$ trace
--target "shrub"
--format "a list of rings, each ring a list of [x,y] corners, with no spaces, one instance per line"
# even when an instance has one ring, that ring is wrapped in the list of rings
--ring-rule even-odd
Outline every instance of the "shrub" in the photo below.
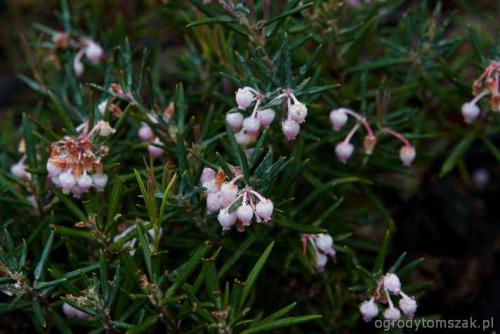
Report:
[[[472,145],[482,143],[496,161],[500,159],[493,135],[498,127],[500,44],[477,27],[464,27],[465,14],[486,12],[481,4],[386,1],[209,1],[69,2],[62,0],[57,7],[31,8],[32,16],[20,17],[13,12],[28,10],[19,3],[9,10],[14,22],[30,21],[17,38],[25,54],[13,63],[25,96],[3,115],[0,187],[0,302],[1,326],[18,332],[170,332],[174,333],[355,332],[373,329],[373,319],[399,320],[434,314],[432,307],[416,310],[426,292],[427,280],[419,269],[423,261],[408,223],[423,215],[412,207],[434,177],[452,177],[470,189],[467,154]],[[16,56],[22,49],[4,44],[9,55]],[[492,14],[485,22],[496,23]]]

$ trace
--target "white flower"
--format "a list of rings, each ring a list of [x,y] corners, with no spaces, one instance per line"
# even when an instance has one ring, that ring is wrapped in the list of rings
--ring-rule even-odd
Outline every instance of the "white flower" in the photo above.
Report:
[[[399,320],[401,317],[401,312],[396,308],[392,306],[391,306],[385,310],[383,314],[385,319],[395,321]]]
[[[405,145],[401,147],[400,152],[400,159],[402,162],[404,166],[410,167],[416,156],[416,154],[415,150],[413,146]]]
[[[59,175],[59,182],[61,186],[64,193],[68,194],[75,185],[76,184],[76,180],[74,176],[73,175],[71,170],[69,170]]]
[[[48,174],[51,177],[56,176],[60,175],[62,171],[56,164],[52,163],[50,159],[47,162],[46,166]]]
[[[345,164],[354,151],[354,146],[349,142],[343,141],[336,145],[335,152],[337,156],[340,161],[341,162]]]
[[[88,38],[84,38],[82,39],[84,46],[85,44],[84,49],[85,55],[89,60],[91,63],[95,64],[99,63],[104,54],[103,50],[100,45],[99,45],[92,40]]]
[[[256,215],[263,221],[266,222],[270,220],[273,212],[273,202],[269,199],[264,198],[257,203],[255,210]]]
[[[331,256],[335,256],[336,252],[333,248],[333,238],[328,234],[323,233],[321,234],[317,234],[315,238],[315,243],[317,248],[323,253]]]
[[[297,136],[300,131],[300,127],[299,123],[294,120],[289,118],[282,123],[282,130],[287,140],[290,141],[295,140]]]
[[[462,105],[462,114],[464,118],[465,123],[469,124],[473,122],[479,115],[480,113],[480,108],[476,105],[477,104],[472,102],[468,102]]]
[[[360,312],[361,313],[364,320],[364,321],[368,322],[370,321],[378,315],[379,310],[377,305],[374,301],[374,297],[369,300],[365,301],[359,306]]]
[[[78,179],[77,182],[78,188],[79,186],[83,193],[84,192],[86,191],[92,186],[93,182],[92,177],[91,177],[86,173],[88,172],[84,172]]]
[[[154,138],[154,134],[151,128],[148,124],[144,123],[142,123],[142,124],[138,131],[138,135],[141,141],[145,141],[144,142],[153,140]]]
[[[238,144],[245,146],[249,145],[252,141],[253,139],[252,135],[249,134],[243,131],[240,131],[235,134],[235,138]]]
[[[396,294],[399,294],[401,288],[401,284],[399,279],[397,275],[393,273],[388,273],[384,276],[383,281],[383,285],[385,289]]]
[[[232,183],[226,182],[225,182],[221,185],[220,192],[220,200],[221,206],[225,208],[226,207],[231,204],[231,203],[236,197],[238,193],[238,187]]]
[[[237,215],[236,212],[231,213],[230,214],[228,209],[221,209],[218,215],[218,220],[224,231],[225,230],[230,230],[231,228],[235,223],[237,219]]]
[[[289,117],[294,120],[300,124],[304,122],[308,112],[306,105],[302,103],[297,101],[289,107],[288,114]]]
[[[417,308],[417,304],[414,298],[408,296],[402,292],[401,293],[402,297],[399,302],[399,305],[401,309],[405,315],[411,318],[413,317],[415,313]]]
[[[206,182],[214,180],[216,174],[215,170],[209,167],[204,167],[200,178],[200,182],[202,185]]]
[[[220,204],[219,192],[214,192],[212,193],[207,194],[207,201],[206,199],[207,210],[209,213],[213,213],[219,211],[221,207]]]
[[[275,116],[275,113],[273,109],[267,108],[269,109],[264,109],[257,111],[257,118],[259,119],[261,127],[267,127],[271,125],[274,120]]]
[[[250,223],[253,217],[253,210],[251,206],[247,204],[242,204],[236,211],[238,219],[239,219],[244,226],[246,226],[250,225]]]
[[[95,189],[99,192],[103,191],[106,185],[108,180],[108,176],[105,174],[94,174],[92,177],[93,184]]]
[[[163,148],[162,148],[157,145],[162,145],[162,144],[159,138],[155,138],[152,143],[148,145],[148,151],[150,155],[154,158],[156,158],[162,155],[164,151]]]
[[[243,110],[247,108],[256,98],[255,94],[252,88],[247,86],[242,88],[238,89],[236,93],[236,101],[238,105],[238,108]]]
[[[348,109],[342,108],[334,110],[333,109],[330,113],[329,118],[332,126],[335,131],[339,131],[346,123],[348,119],[348,116],[346,112],[344,112]]]
[[[243,130],[250,134],[258,134],[260,129],[260,121],[256,117],[252,116],[245,118],[243,122]]]
[[[234,112],[236,113],[230,113],[226,114],[226,121],[233,132],[236,132],[240,130],[243,124],[244,115],[239,112]]]

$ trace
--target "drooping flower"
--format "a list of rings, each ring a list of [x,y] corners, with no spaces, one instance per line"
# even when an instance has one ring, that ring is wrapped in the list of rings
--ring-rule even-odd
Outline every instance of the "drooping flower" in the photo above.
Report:
[[[401,317],[401,310],[406,317],[411,318],[414,316],[417,308],[417,304],[414,298],[407,295],[401,290],[401,283],[398,276],[393,273],[388,273],[378,280],[377,287],[371,298],[361,303],[359,309],[364,320],[368,322],[375,318],[379,312],[379,307],[377,303],[383,304],[387,304],[387,306],[382,314],[385,319],[392,321],[398,321]],[[400,296],[399,305],[400,310],[396,306],[392,298]]]

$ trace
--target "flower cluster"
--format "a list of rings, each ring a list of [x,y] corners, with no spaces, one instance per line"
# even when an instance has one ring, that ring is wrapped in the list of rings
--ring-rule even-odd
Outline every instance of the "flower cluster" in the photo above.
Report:
[[[377,285],[377,287],[373,295],[370,299],[363,302],[359,307],[361,315],[366,322],[370,321],[378,315],[379,309],[377,302],[384,304],[388,304],[388,306],[383,313],[383,317],[388,320],[395,321],[399,320],[401,317],[401,311],[409,318],[413,317],[417,308],[417,304],[414,298],[407,295],[401,290],[401,283],[397,275],[393,273],[388,273],[380,279]],[[399,310],[394,304],[391,298],[391,294],[400,297],[399,304]]]
[[[344,140],[336,145],[335,152],[340,161],[345,164],[352,154],[354,150],[354,146],[351,142],[352,138],[361,125],[365,128],[366,134],[363,143],[365,154],[371,155],[377,142],[377,134],[375,134],[368,122],[363,116],[347,108],[340,108],[331,111],[329,117],[334,131],[340,131],[348,121],[348,116],[352,117],[356,120],[356,124],[352,128],[347,135]],[[400,160],[402,161],[403,165],[409,167],[415,159],[416,155],[415,149],[408,140],[408,139],[401,134],[389,128],[385,127],[380,130],[380,134],[386,134],[395,137],[403,143],[399,153]]]
[[[335,259],[336,255],[336,251],[333,247],[333,238],[328,234],[320,233],[322,234],[303,234],[301,239],[302,241],[303,252],[305,256],[307,254],[308,246],[311,246],[313,253],[314,263],[317,271],[322,272],[324,269],[328,261],[328,256]]]
[[[493,112],[500,112],[500,93],[499,89],[500,71],[500,61],[492,61],[483,73],[480,78],[474,81],[472,88],[473,95],[475,96],[472,100],[462,105],[462,114],[466,123],[469,124],[479,117],[480,113],[480,109],[477,104],[484,96],[490,95],[490,107]]]
[[[237,90],[236,95],[236,102],[239,110],[245,110],[254,103],[253,111],[250,116],[246,117],[240,112],[234,112],[226,114],[226,121],[231,129],[235,134],[236,139],[240,145],[247,146],[257,139],[261,129],[269,127],[274,121],[276,114],[274,110],[270,108],[261,108],[263,102],[266,97],[255,89],[247,86]],[[282,123],[282,130],[287,140],[290,141],[295,140],[300,130],[300,126],[305,120],[308,111],[306,105],[298,100],[291,89],[284,89],[282,93],[272,98],[270,102],[278,101],[283,99],[287,99],[287,117]]]
[[[106,121],[99,121],[92,130],[77,137],[73,137],[67,136],[60,140],[51,144],[51,149],[50,156],[46,165],[49,177],[53,184],[67,194],[72,193],[77,199],[92,187],[97,191],[103,191],[108,180],[107,176],[104,172],[101,159],[108,153],[108,147],[103,145],[97,148],[93,144],[95,136],[101,136],[105,137],[110,135],[116,131]],[[80,129],[87,127],[87,123],[83,123]]]
[[[159,137],[155,135],[151,127],[146,122],[142,122],[140,127],[138,131],[138,136],[143,143],[148,143],[148,151],[151,157],[156,158],[160,156],[164,153],[163,145]],[[172,103],[164,110],[161,121],[167,123],[167,124],[171,122],[174,112],[174,107]],[[147,115],[150,122],[154,124],[160,123],[160,119],[158,115],[151,113]]]
[[[237,230],[241,232],[250,225],[254,217],[257,223],[268,222],[271,218],[274,207],[271,200],[264,197],[248,185],[241,189],[235,183],[243,177],[238,170],[233,169],[234,178],[230,181],[226,181],[226,175],[222,170],[216,173],[213,169],[206,167],[203,170],[200,180],[201,185],[206,189],[207,196],[206,203],[208,213],[214,213],[218,212],[218,221],[224,230],[229,230],[236,225]]]
[[[101,46],[94,41],[88,37],[84,36],[75,39],[71,39],[69,34],[65,32],[55,32],[51,38],[53,43],[56,48],[67,49],[65,48],[71,47],[78,50],[73,60],[73,67],[74,71],[77,76],[81,76],[84,71],[84,66],[82,60],[84,56],[90,63],[94,64],[98,64],[102,59],[104,55],[104,52]]]

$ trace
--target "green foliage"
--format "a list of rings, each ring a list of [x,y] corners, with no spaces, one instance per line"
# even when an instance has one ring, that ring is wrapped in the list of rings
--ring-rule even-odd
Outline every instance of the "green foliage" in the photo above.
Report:
[[[62,0],[48,18],[40,17],[22,32],[27,54],[15,71],[31,95],[5,116],[0,137],[0,327],[22,316],[27,330],[40,332],[215,333],[285,333],[360,332],[364,329],[357,305],[372,294],[382,274],[395,271],[403,280],[409,280],[424,260],[393,246],[399,228],[391,198],[406,198],[411,180],[421,181],[426,173],[443,177],[453,175],[468,179],[465,159],[472,145],[481,143],[498,162],[500,153],[492,136],[499,128],[498,116],[467,128],[460,120],[460,105],[471,98],[470,86],[492,59],[500,59],[500,42],[481,32],[481,27],[463,25],[464,13],[452,13],[448,7],[425,1],[362,1],[359,9],[337,0],[301,1],[177,1],[130,3]],[[91,128],[100,121],[109,122],[117,132],[105,140],[109,152],[101,162],[109,180],[104,192],[88,191],[78,200],[51,184],[45,166],[50,155],[50,144],[67,136],[76,136],[83,121]],[[272,221],[247,227],[244,233],[221,230],[216,214],[207,213],[205,190],[198,181],[205,166],[233,176],[237,167],[243,173],[242,183],[274,202]],[[334,147],[348,132],[333,132],[327,118],[330,110],[342,107],[356,109],[378,132],[386,126],[406,136],[417,149],[416,167],[405,169],[397,158],[400,145],[381,137],[372,155],[363,155],[358,148],[345,166],[336,161]],[[266,97],[262,108],[275,108],[275,123],[261,133],[250,152],[240,145],[224,118],[227,112],[238,111],[233,92],[247,85],[259,90]],[[273,98],[288,88],[309,107],[308,118],[295,142],[286,142],[278,125],[287,118],[284,102]],[[55,47],[53,35],[64,30],[74,41],[86,35],[104,47],[105,58],[96,64],[83,57],[85,72],[78,78],[73,67],[78,49]],[[321,274],[315,270],[314,253],[301,250],[301,234],[331,233],[337,255]],[[8,169],[25,154],[29,181],[13,177]],[[160,143],[141,142],[136,134],[144,123],[150,127]],[[86,319],[69,319],[61,310],[65,303],[84,313]],[[157,160],[148,155],[148,144],[164,151]],[[423,297],[425,282],[418,282],[410,292]],[[21,140],[25,149],[15,151]],[[363,144],[354,138],[356,148]]]

